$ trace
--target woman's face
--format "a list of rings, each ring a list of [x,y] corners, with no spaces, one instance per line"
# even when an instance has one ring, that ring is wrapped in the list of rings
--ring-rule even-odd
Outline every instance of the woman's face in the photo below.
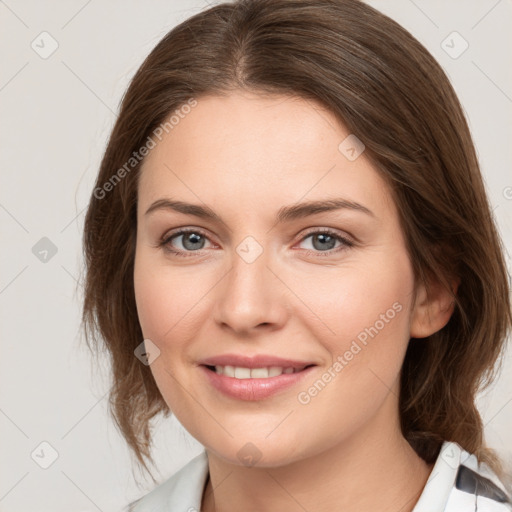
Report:
[[[143,335],[161,351],[150,367],[165,401],[184,427],[210,451],[232,463],[277,466],[311,456],[374,431],[396,430],[398,423],[398,378],[407,345],[414,325],[413,274],[390,189],[366,158],[363,149],[331,113],[312,101],[282,96],[272,98],[237,92],[226,97],[206,96],[166,134],[145,159],[139,185],[137,242],[134,274],[137,308]],[[218,355],[226,358],[214,362],[225,375],[218,375],[204,364]],[[234,360],[234,356],[246,357],[265,356],[261,361]],[[318,202],[331,207],[302,207]]]

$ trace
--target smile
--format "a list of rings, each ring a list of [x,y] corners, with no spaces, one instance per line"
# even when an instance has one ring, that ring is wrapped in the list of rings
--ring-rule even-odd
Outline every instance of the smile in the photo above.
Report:
[[[248,378],[264,379],[278,376],[282,374],[287,374],[298,373],[307,367],[298,368],[273,366],[269,367],[253,368],[242,367],[227,365],[223,366],[217,365],[215,366],[208,366],[208,368],[217,374],[239,379],[250,379]]]
[[[300,368],[271,366],[271,367],[250,368],[227,365],[223,366],[219,365],[212,366],[208,365],[200,365],[199,368],[205,376],[209,384],[213,389],[230,398],[247,401],[257,401],[266,399],[283,392],[297,385],[313,371],[316,365],[305,366]]]

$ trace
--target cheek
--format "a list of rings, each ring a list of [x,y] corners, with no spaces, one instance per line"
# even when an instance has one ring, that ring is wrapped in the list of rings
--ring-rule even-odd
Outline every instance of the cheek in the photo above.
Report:
[[[186,384],[186,375],[176,375],[176,370],[184,367],[183,351],[191,334],[183,331],[187,318],[186,314],[191,308],[189,302],[194,299],[193,286],[183,286],[183,280],[176,279],[176,273],[170,274],[169,269],[156,262],[154,256],[143,248],[136,253],[134,269],[134,288],[138,317],[144,338],[152,341],[160,349],[160,355],[152,363],[150,368],[160,392],[170,409],[175,413],[185,408],[186,400],[180,391],[181,387],[176,381]],[[192,290],[192,294],[187,294],[187,290]]]
[[[322,423],[327,437],[337,438],[341,424],[350,431],[360,429],[380,408],[397,381],[409,339],[409,325],[411,290],[413,283],[413,275],[407,259],[398,256],[393,259],[374,259],[374,265],[349,269],[335,279],[323,280],[321,288],[316,288],[314,294],[310,289],[309,296],[322,321],[322,329],[315,328],[314,335],[331,357],[322,375],[318,375],[303,386],[298,400],[301,411],[305,414],[315,411],[316,419]],[[315,429],[316,421],[310,423],[306,422],[307,428]],[[346,411],[352,411],[349,420],[346,416]]]
[[[164,313],[167,311],[172,311],[172,305],[170,299],[171,295],[166,291],[167,287],[164,282],[160,279],[148,268],[143,266],[143,258],[136,258],[134,277],[134,284],[135,294],[138,316],[144,337],[155,341],[160,339],[163,333],[172,326],[169,324],[170,318]]]
[[[296,279],[292,286],[298,297],[304,298],[304,303],[315,316],[307,315],[308,327],[325,345],[333,356],[348,350],[353,340],[358,340],[363,344],[373,339],[379,339],[381,346],[402,345],[408,341],[409,315],[413,277],[412,271],[406,253],[390,256],[382,255],[351,265],[347,265],[326,274],[324,269],[309,278]]]
[[[145,253],[144,249],[136,254],[134,273],[134,280],[135,296],[139,320],[144,336],[153,340],[159,344],[170,338],[179,341],[181,337],[175,335],[187,322],[187,318],[192,312],[193,306],[198,303],[203,293],[197,286],[197,281],[193,275],[187,276],[174,271],[169,267],[156,262],[154,256]]]
[[[413,284],[413,275],[406,252],[389,257],[376,257],[362,265],[344,269],[336,278],[322,280],[322,286],[309,291],[312,307],[322,319],[322,329],[316,328],[314,334],[331,358],[319,383],[317,377],[302,388],[303,393],[299,398],[300,403],[315,409],[328,429],[335,433],[340,422],[347,421],[332,412],[332,404],[336,403],[340,411],[359,411],[352,419],[354,427],[363,424],[380,406],[397,381],[409,339],[409,326],[411,291]]]

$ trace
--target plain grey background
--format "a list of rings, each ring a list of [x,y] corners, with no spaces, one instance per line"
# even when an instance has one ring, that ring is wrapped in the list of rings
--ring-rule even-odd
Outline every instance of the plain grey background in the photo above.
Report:
[[[0,0],[1,65],[0,70],[0,220],[2,247],[0,263],[1,352],[0,369],[0,512],[116,511],[151,488],[151,482],[132,470],[128,450],[107,413],[108,365],[106,360],[99,370],[80,341],[81,273],[81,233],[85,208],[121,96],[142,60],[172,27],[209,5],[205,0],[71,0]],[[511,269],[512,225],[511,119],[512,105],[512,2],[508,0],[373,0],[368,2],[392,17],[415,35],[431,52],[447,72],[467,113],[493,209],[507,250],[507,264]],[[497,384],[478,399],[488,442],[512,465],[512,359],[509,355]],[[159,480],[165,479],[203,449],[200,444],[189,435],[174,418],[155,424],[155,458],[160,471]]]

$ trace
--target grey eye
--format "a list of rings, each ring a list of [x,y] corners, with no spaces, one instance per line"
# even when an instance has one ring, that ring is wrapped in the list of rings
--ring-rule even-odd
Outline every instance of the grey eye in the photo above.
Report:
[[[339,241],[339,237],[331,235],[327,233],[323,233],[313,233],[307,236],[303,240],[303,242],[308,239],[312,239],[312,249],[319,251],[326,251],[334,249],[337,241]]]
[[[177,239],[182,238],[182,245],[185,250],[192,251],[199,250],[204,248],[205,241],[205,237],[199,233],[193,232],[183,232],[185,233],[178,234],[172,237],[172,239]]]

